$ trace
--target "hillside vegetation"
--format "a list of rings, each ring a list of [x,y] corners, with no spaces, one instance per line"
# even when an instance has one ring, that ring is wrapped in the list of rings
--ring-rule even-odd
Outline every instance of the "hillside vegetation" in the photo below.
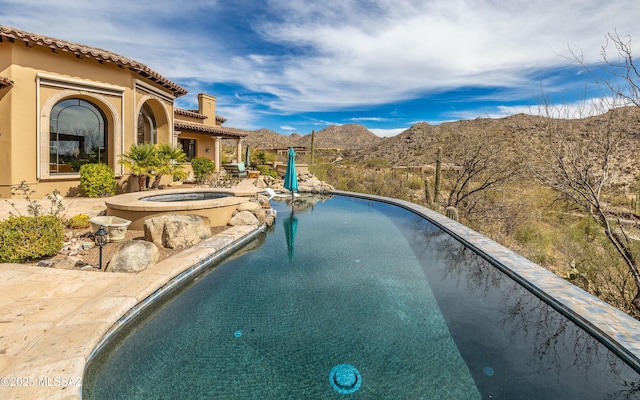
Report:
[[[480,118],[475,120],[445,123],[435,126],[420,122],[395,137],[383,139],[375,137],[363,127],[351,125],[343,127],[332,126],[316,133],[316,148],[330,148],[334,151],[318,151],[312,169],[319,177],[339,189],[394,197],[429,206],[443,213],[447,206],[454,206],[459,212],[461,222],[486,235],[637,318],[640,314],[633,304],[638,289],[623,258],[601,228],[597,216],[570,197],[572,192],[559,190],[542,179],[558,179],[553,162],[575,156],[574,162],[587,181],[602,182],[598,189],[612,234],[629,241],[628,251],[639,251],[637,221],[640,212],[638,178],[640,172],[636,156],[640,147],[640,114],[637,108],[620,108],[599,116],[580,119],[557,119],[520,115],[497,119]],[[287,137],[262,131],[266,142],[254,146],[264,148],[266,143],[278,143],[277,147],[309,145],[311,135]],[[438,199],[434,201],[435,162],[438,147],[442,149],[442,181]],[[604,147],[615,138],[615,151],[601,159]],[[252,141],[259,136],[250,134]]]

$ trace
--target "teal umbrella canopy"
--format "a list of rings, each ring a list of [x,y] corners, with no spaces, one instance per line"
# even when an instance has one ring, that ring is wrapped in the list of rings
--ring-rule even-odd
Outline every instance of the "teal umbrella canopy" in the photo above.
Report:
[[[298,182],[295,164],[295,153],[293,148],[289,148],[288,155],[288,159],[286,171],[284,179],[284,188],[292,192],[298,191]]]
[[[298,223],[298,219],[292,214],[291,216],[287,218],[283,221],[286,239],[287,243],[288,255],[289,261],[292,261],[294,254],[294,246]]]

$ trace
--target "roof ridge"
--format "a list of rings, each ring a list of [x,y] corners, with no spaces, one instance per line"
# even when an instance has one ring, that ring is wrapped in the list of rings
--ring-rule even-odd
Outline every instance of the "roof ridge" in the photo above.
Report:
[[[174,112],[177,114],[187,116],[203,119],[207,119],[208,117],[195,111],[178,108],[174,108]]]
[[[96,47],[81,44],[21,30],[0,24],[0,41],[6,38],[12,41],[21,41],[28,45],[32,46],[36,44],[56,50],[72,53],[79,57],[89,57],[97,60],[100,62],[111,62],[123,67],[127,67],[145,78],[155,82],[172,91],[176,97],[186,94],[187,90],[151,69],[144,64],[127,57]]]

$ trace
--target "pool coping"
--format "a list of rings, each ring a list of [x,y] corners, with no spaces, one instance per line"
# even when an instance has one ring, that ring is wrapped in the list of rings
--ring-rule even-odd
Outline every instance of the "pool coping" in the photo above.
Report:
[[[0,305],[1,309],[10,311],[0,325],[0,336],[7,344],[8,353],[0,354],[0,396],[4,398],[21,399],[45,398],[50,399],[82,399],[82,380],[86,363],[129,321],[164,295],[207,267],[210,263],[220,259],[244,245],[266,230],[266,225],[231,226],[224,231],[136,274],[58,270],[15,264],[0,264],[0,279],[20,294],[29,293],[26,298]]]
[[[147,191],[127,193],[105,199],[105,204],[107,209],[113,209],[127,211],[140,211],[140,209],[152,212],[172,212],[176,211],[176,205],[178,210],[190,211],[236,205],[240,204],[247,201],[247,197],[255,197],[256,192],[252,191],[216,188],[187,188],[185,189],[169,189],[156,192],[151,192]],[[150,201],[143,199],[159,196],[165,196],[181,194],[202,193],[200,192],[229,194],[229,197],[223,197],[212,199],[182,201],[178,203],[174,202]]]
[[[420,215],[451,236],[473,250],[513,279],[598,339],[613,352],[640,373],[640,322],[627,314],[603,301],[544,268],[468,227],[426,207],[407,201],[380,196],[333,190],[333,194],[376,201],[396,205]]]

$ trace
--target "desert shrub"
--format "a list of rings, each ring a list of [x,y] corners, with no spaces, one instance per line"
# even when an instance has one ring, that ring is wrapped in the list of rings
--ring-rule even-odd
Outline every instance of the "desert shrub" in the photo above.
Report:
[[[424,188],[424,183],[422,179],[420,177],[412,176],[409,180],[407,184],[407,187],[412,190],[420,190]]]
[[[255,168],[259,171],[260,171],[261,175],[268,176],[275,178],[279,177],[278,176],[277,172],[267,165],[259,165]]]
[[[201,157],[196,157],[191,160],[191,164],[196,182],[199,183],[204,183],[215,170],[215,163],[211,160],[207,158]]]
[[[59,217],[51,215],[36,216],[13,216],[0,222],[0,262],[20,262],[54,255],[63,247],[64,234],[62,221]]]
[[[89,219],[91,218],[85,214],[77,214],[70,218],[67,222],[67,226],[72,229],[81,229],[88,228],[90,225]]]
[[[101,197],[115,194],[116,187],[116,183],[114,171],[107,165],[102,163],[95,164],[85,164],[80,167],[80,187],[88,197]]]
[[[272,152],[267,152],[260,150],[251,153],[251,158],[252,164],[256,165],[258,166],[263,165],[269,162],[273,162],[277,160],[277,156]]]
[[[62,202],[59,191],[55,189],[52,194],[45,195],[45,198],[50,202],[50,206],[48,210],[38,201],[31,198],[31,196],[35,193],[25,181],[21,181],[20,185],[11,186],[11,195],[23,198],[27,201],[27,211],[29,215],[36,217],[45,214],[50,214],[57,217],[63,212],[65,208]],[[4,199],[17,213],[17,215],[22,215],[20,211],[15,206],[14,202],[8,199]],[[14,212],[9,212],[9,215],[15,216]]]

